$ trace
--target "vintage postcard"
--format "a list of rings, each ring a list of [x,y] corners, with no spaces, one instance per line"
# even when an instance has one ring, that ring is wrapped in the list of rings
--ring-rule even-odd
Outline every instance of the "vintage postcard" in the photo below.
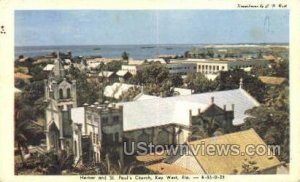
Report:
[[[262,3],[233,1],[227,4],[214,2],[176,1],[170,6],[168,1],[154,2],[149,1],[141,2],[126,1],[130,4],[113,4],[102,2],[53,3],[49,1],[37,4],[32,1],[12,2],[0,0],[3,15],[0,19],[1,73],[1,97],[4,103],[1,109],[1,154],[0,181],[47,180],[54,180],[89,181],[139,180],[143,181],[238,180],[260,180],[299,181],[299,106],[296,94],[299,90],[299,42],[296,19],[299,14],[294,7],[300,3],[283,1],[267,1]]]

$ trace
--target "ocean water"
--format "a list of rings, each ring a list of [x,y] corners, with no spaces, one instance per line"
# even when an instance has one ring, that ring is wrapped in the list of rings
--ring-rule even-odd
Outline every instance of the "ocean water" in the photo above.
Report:
[[[184,53],[190,49],[195,46],[202,46],[200,45],[190,45],[184,44],[186,45],[103,45],[73,46],[33,46],[19,47],[15,47],[15,58],[17,58],[21,55],[24,55],[26,57],[30,57],[41,56],[49,54],[49,53],[58,51],[67,53],[65,52],[71,51],[73,56],[96,56],[100,55],[107,58],[120,58],[123,52],[126,51],[132,59],[138,59],[155,58],[159,55],[164,55],[168,54],[175,55],[184,55]]]

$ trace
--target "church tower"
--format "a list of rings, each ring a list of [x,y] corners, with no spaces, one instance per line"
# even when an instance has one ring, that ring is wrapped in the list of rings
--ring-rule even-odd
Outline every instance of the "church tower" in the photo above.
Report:
[[[45,130],[47,146],[47,149],[62,150],[72,151],[72,131],[71,112],[71,108],[77,107],[76,86],[76,80],[68,80],[65,76],[65,71],[63,67],[62,61],[59,56],[59,53],[57,53],[57,57],[54,61],[54,67],[48,79],[44,81],[45,99],[48,104],[45,112],[46,118],[46,125]]]

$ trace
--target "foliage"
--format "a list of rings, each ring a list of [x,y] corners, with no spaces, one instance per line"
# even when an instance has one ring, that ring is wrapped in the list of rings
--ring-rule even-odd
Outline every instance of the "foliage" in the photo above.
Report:
[[[282,62],[277,63],[273,69],[275,70],[275,75],[273,76],[286,77],[284,78],[289,78],[289,63],[288,59],[285,59],[281,61]]]
[[[266,92],[265,86],[258,78],[252,75],[247,74],[246,72],[240,69],[235,69],[237,70],[232,70],[224,72],[220,72],[220,74],[216,79],[217,83],[218,81],[218,86],[217,90],[226,90],[235,89],[239,88],[240,80],[241,78],[243,82],[243,84],[242,88],[244,89],[260,102],[264,100]]]
[[[278,87],[269,87],[267,90],[267,94],[264,102],[266,106],[271,107],[273,107],[278,110],[288,112],[289,110],[289,87],[287,86],[280,86]]]
[[[250,73],[256,76],[271,76],[280,77],[284,77],[288,79],[289,79],[289,61],[286,59],[283,60],[279,62],[273,63],[271,68],[269,67],[266,68],[262,67],[253,67]]]
[[[98,101],[100,94],[100,90],[101,84],[96,80],[88,79],[88,77],[83,73],[77,72],[76,70],[76,73],[73,78],[74,79],[76,80],[77,92],[77,102],[78,106],[82,106],[85,103],[91,104],[97,101]]]
[[[215,90],[217,86],[217,82],[207,79],[204,74],[203,74],[199,72],[197,73],[192,73],[188,74],[186,80],[185,78],[185,82],[188,88],[194,90],[194,93],[198,93],[207,92]]]
[[[39,144],[40,139],[43,137],[43,128],[37,125],[33,122],[34,116],[31,111],[32,111],[32,107],[29,106],[23,103],[21,97],[16,97],[15,104],[15,127],[14,125],[15,131],[15,138],[14,136],[15,143],[21,158],[22,163],[24,163],[24,158],[23,154],[28,152],[28,147],[26,147],[30,144]]]
[[[119,71],[121,69],[123,62],[118,60],[114,60],[114,61],[108,63],[103,65],[102,71],[103,70],[105,70],[115,72]]]
[[[51,151],[45,154],[41,155],[39,157],[41,168],[45,168],[45,173],[50,175],[57,174],[62,174],[63,169],[64,170],[68,170],[72,169],[72,166],[74,162],[74,157],[72,154],[68,154],[66,151],[62,150],[58,152],[54,151]]]
[[[181,87],[183,84],[183,80],[180,74],[173,74],[169,76],[169,80],[171,81],[172,86],[177,87]]]
[[[266,143],[270,145],[280,145],[281,149],[279,158],[288,162],[289,158],[289,113],[285,111],[278,110],[273,107],[259,106],[261,107],[256,107],[246,111],[246,114],[250,116],[245,119],[245,123],[241,129],[243,130],[253,128]]]
[[[129,54],[127,52],[123,52],[122,55],[122,59],[128,61],[129,57]]]
[[[271,76],[275,75],[275,73],[274,69],[267,67],[268,68],[262,67],[253,67],[250,72],[251,75],[255,75],[256,77],[261,76]]]
[[[125,101],[132,101],[134,98],[135,97],[141,92],[140,89],[136,88],[130,88],[127,92],[123,92],[120,98],[120,100],[124,102]]]
[[[167,68],[161,64],[156,62],[154,63],[149,63],[147,66],[146,64],[142,72],[137,72],[137,74],[134,78],[134,82],[137,84],[143,85],[144,84],[157,84],[161,85],[163,81],[165,81],[169,76],[169,72]]]
[[[173,95],[173,87],[178,86],[182,83],[182,78],[178,75],[171,75],[166,67],[160,63],[156,62],[152,63],[150,63],[146,65],[142,72],[137,72],[137,76],[136,74],[130,81],[131,83],[139,85],[144,85],[144,92],[151,95],[171,96]]]

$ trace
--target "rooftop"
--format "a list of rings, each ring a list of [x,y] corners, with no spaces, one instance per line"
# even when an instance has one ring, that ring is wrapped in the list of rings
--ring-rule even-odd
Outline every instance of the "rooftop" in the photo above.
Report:
[[[197,113],[199,108],[203,111],[211,104],[211,98],[214,97],[214,103],[222,109],[224,105],[231,106],[234,104],[234,115],[233,124],[238,125],[242,124],[247,116],[245,113],[245,111],[259,105],[257,101],[243,89],[236,89],[232,90],[220,91],[189,95],[185,96],[181,96],[162,98],[159,97],[151,99],[140,100],[129,102],[119,103],[119,105],[123,105],[124,131],[163,125],[173,123],[177,123],[183,125],[189,125],[189,110],[192,110],[193,113]]]
[[[119,71],[115,73],[119,76],[123,76],[127,74],[128,73],[130,73],[126,70],[119,70]]]
[[[263,76],[259,76],[259,79],[264,83],[270,85],[280,85],[284,83],[286,80],[287,82],[287,79],[283,77],[279,77]]]
[[[47,64],[44,68],[43,70],[46,71],[52,71],[54,67],[54,64]]]
[[[279,160],[274,155],[268,156],[267,153],[264,155],[259,155],[255,154],[252,156],[247,155],[246,153],[242,154],[241,153],[246,151],[246,146],[251,144],[255,147],[264,145],[267,149],[267,145],[264,142],[252,128],[248,130],[242,131],[223,135],[204,139],[190,142],[188,142],[188,146],[193,146],[194,148],[198,145],[216,145],[214,146],[221,145],[237,145],[241,148],[239,149],[240,153],[239,155],[230,155],[230,153],[227,155],[223,154],[215,155],[201,155],[201,152],[195,156],[197,160],[206,173],[211,174],[231,174],[235,172],[240,173],[242,172],[242,166],[245,159],[251,160],[256,162],[255,166],[257,166],[259,171],[279,166],[281,164]]]
[[[170,164],[162,163],[158,163],[154,164],[151,165],[147,166],[146,167],[146,168],[156,173],[163,174],[180,174],[180,175],[187,174],[194,174],[193,172],[189,170],[179,166]]]
[[[30,75],[19,72],[16,72],[14,75],[15,79],[27,80],[32,78],[32,76]]]
[[[103,71],[101,72],[100,72],[98,76],[103,77],[109,77],[115,73],[111,71]]]

